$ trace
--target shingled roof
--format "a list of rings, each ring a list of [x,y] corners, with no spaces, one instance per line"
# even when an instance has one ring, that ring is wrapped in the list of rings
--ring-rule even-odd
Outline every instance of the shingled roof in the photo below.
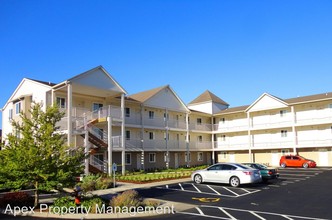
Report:
[[[28,79],[36,82],[50,86],[53,86],[57,84],[55,83],[53,83],[44,81],[38,80],[27,78]]]
[[[299,97],[286,99],[277,98],[283,101],[289,105],[301,104],[302,103],[318,101],[327,100],[331,100],[332,98],[332,92],[328,92],[328,93],[317,94],[313,95]],[[246,110],[250,105],[243,105],[245,106],[241,106],[229,108],[223,110],[217,113],[216,115],[221,114],[227,114],[239,112],[245,112]]]
[[[217,96],[213,94],[213,93],[208,90],[207,90],[199,96],[188,104],[189,105],[201,103],[207,102],[211,101],[217,103],[229,106],[229,104],[224,101]]]
[[[149,90],[141,92],[131,95],[128,96],[129,99],[135,100],[142,103],[149,99],[159,92],[163,89],[169,86],[167,85],[165,86],[164,86]]]

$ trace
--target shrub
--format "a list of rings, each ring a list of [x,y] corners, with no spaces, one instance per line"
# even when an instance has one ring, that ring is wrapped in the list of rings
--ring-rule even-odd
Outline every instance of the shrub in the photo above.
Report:
[[[128,190],[116,196],[111,199],[110,204],[113,207],[130,207],[132,206],[137,207],[141,206],[142,202],[140,201],[142,201],[137,191],[133,190]]]
[[[143,202],[143,206],[152,207],[156,208],[157,207],[161,205],[161,202],[157,200],[151,199],[144,199]]]
[[[69,196],[63,196],[65,197],[58,198],[54,200],[53,206],[58,207],[64,207],[68,208],[70,207],[74,207],[76,206],[73,198]]]
[[[112,179],[110,178],[104,177],[100,177],[96,180],[95,184],[95,188],[96,190],[103,189],[107,189],[111,187],[112,185]]]
[[[34,198],[31,196],[26,192],[8,192],[10,193],[6,193],[1,200],[0,205],[2,207],[6,207],[9,203],[13,208],[13,206],[17,206],[21,207],[26,206],[34,206]]]
[[[94,196],[95,197],[88,198],[84,198],[81,205],[88,208],[90,207],[91,208],[90,211],[92,213],[96,213],[96,206],[97,204],[100,208],[104,203],[104,202],[100,197]]]

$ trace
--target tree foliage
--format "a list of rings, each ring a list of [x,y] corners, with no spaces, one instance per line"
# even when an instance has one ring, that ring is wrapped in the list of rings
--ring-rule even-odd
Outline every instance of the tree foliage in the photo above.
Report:
[[[0,188],[20,189],[29,187],[33,187],[36,191],[35,206],[38,202],[38,191],[42,189],[47,190],[55,189],[60,185],[67,186],[73,183],[73,178],[83,172],[83,163],[84,155],[83,148],[69,148],[65,143],[64,135],[60,133],[57,124],[64,115],[59,111],[58,107],[54,106],[47,107],[45,112],[42,109],[42,105],[34,102],[28,114],[20,113],[20,121],[12,121],[13,133],[9,134],[7,142],[3,150],[0,151]]]

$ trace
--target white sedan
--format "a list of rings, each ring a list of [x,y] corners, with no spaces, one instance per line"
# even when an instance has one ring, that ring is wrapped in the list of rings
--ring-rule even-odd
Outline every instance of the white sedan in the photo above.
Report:
[[[229,184],[233,187],[237,187],[241,184],[247,184],[261,182],[262,178],[259,170],[248,167],[238,163],[217,163],[205,169],[201,170],[194,171],[191,176],[193,181],[198,184],[204,182],[225,183]]]

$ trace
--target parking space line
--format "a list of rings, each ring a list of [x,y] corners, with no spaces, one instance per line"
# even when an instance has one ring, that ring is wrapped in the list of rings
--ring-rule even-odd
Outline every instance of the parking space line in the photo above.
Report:
[[[201,189],[200,191],[192,182],[192,185],[197,191],[201,193]]]
[[[285,215],[281,215],[282,217],[290,220],[294,220],[294,219],[289,217]]]
[[[256,217],[262,220],[266,220],[266,219],[260,216],[254,212],[253,211],[249,211],[249,213],[250,213]]]
[[[219,207],[206,205],[202,205],[199,207],[204,208],[210,208],[219,209],[221,208],[225,210],[228,210],[240,212],[245,212],[250,213],[261,219],[265,219],[258,215],[260,214],[274,216],[279,216],[290,219],[299,219],[316,220],[327,220],[327,219],[311,217],[300,216],[292,215],[278,213],[259,211],[255,211],[243,209],[232,208],[224,207]]]
[[[208,185],[206,186],[218,195],[222,195],[220,193],[213,188]]]
[[[219,209],[220,210],[226,215],[229,217],[231,218],[229,219],[236,220],[236,218],[235,218],[224,209],[222,207],[218,207]]]
[[[178,184],[180,187],[183,192],[184,190],[184,189],[181,184],[182,183],[178,183]]]
[[[313,177],[317,175],[313,174],[315,175],[301,174],[292,174],[294,173],[290,174],[284,174],[283,172],[282,176],[296,176],[303,177],[301,176],[306,177]]]
[[[242,190],[248,193],[252,193],[251,192],[244,188],[241,188]]]
[[[240,195],[231,190],[225,187],[223,187],[224,189],[232,193],[237,196],[238,196]]]
[[[200,215],[205,215],[202,210],[198,207],[195,207],[197,211],[198,211]]]

